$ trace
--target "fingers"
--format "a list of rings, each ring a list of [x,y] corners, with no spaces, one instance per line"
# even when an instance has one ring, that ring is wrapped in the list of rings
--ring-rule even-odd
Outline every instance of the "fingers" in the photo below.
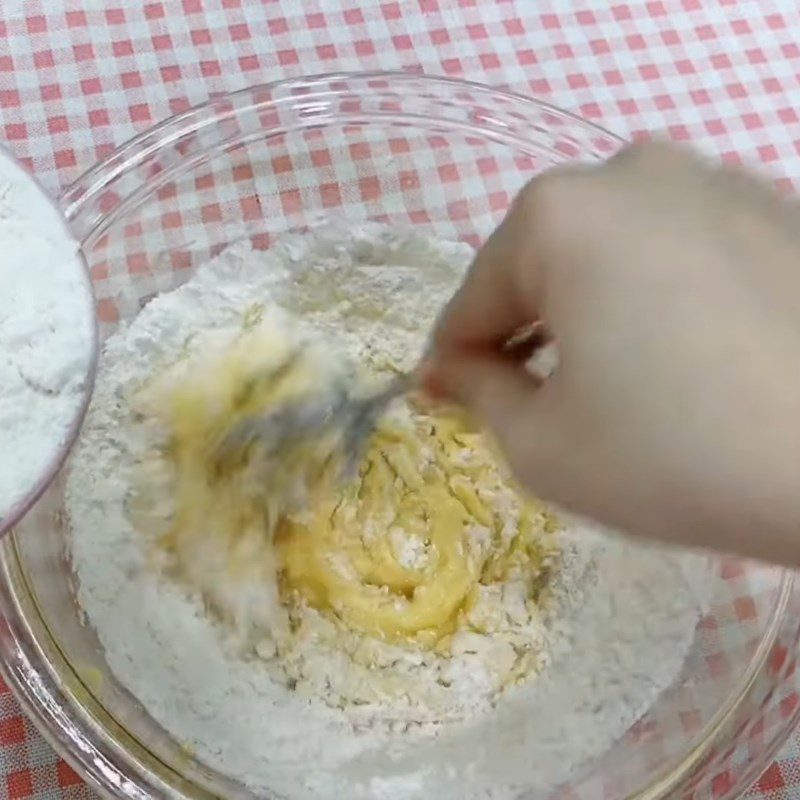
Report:
[[[509,361],[500,360],[490,354],[482,355],[470,354],[460,355],[455,353],[421,370],[421,383],[435,396],[445,397],[458,403],[484,420],[492,427],[526,412],[530,407],[540,382],[523,369]]]
[[[513,448],[515,440],[519,443],[519,433],[537,425],[537,417],[543,414],[543,408],[538,395],[543,381],[512,361],[500,359],[490,354],[461,356],[454,354],[446,360],[438,362],[427,374],[423,369],[422,378],[423,385],[434,388],[434,392],[459,404],[471,412],[493,431],[505,449]]]
[[[532,196],[536,191],[532,183],[520,193],[503,221],[477,254],[462,285],[443,311],[435,328],[431,350],[458,350],[476,345],[499,347],[522,326],[537,320],[537,302],[536,293],[538,264],[535,239],[531,234],[532,226],[530,222]]]
[[[594,170],[586,165],[576,165],[547,171],[528,183],[516,197],[506,217],[478,253],[461,287],[441,314],[434,331],[430,354],[474,347],[499,348],[522,327],[538,320],[544,315],[544,295],[548,280],[547,273],[579,237],[585,218],[576,214],[576,209],[583,209]]]
[[[462,285],[444,309],[436,325],[431,349],[449,351],[480,345],[500,346],[517,328],[535,319],[535,312],[520,286],[519,275],[515,267],[520,256],[512,250],[506,238],[506,232],[502,226],[495,231],[476,257]]]

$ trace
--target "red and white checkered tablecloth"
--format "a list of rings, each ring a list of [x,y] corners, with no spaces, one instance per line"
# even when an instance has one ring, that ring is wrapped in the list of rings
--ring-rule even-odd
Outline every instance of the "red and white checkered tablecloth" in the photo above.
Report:
[[[463,77],[542,97],[628,137],[656,131],[695,144],[728,160],[762,164],[786,191],[800,187],[800,4],[793,0],[407,0],[1,0],[0,5],[0,136],[54,193],[119,144],[163,118],[216,94],[281,77],[345,70],[401,69]],[[12,798],[77,798],[91,795],[74,772],[58,758],[26,720],[9,691],[0,684],[0,792]],[[749,795],[754,798],[800,798],[800,740],[795,736]]]

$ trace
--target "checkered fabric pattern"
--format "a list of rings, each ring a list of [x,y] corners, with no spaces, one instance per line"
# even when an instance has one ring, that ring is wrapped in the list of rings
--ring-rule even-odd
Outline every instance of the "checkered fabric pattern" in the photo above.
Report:
[[[791,0],[389,0],[3,0],[0,4],[0,136],[54,194],[125,140],[156,122],[216,94],[283,77],[335,71],[405,70],[465,78],[532,94],[579,113],[627,138],[656,133],[693,144],[726,160],[761,165],[787,193],[800,186],[800,5]],[[0,793],[11,798],[80,798],[91,794],[74,772],[54,754],[23,715],[7,688],[0,684]],[[795,737],[752,789],[750,798],[800,799],[800,741]]]

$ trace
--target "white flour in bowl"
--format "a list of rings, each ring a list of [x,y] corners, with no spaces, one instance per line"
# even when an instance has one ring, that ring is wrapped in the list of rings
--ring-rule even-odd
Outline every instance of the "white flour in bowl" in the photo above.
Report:
[[[27,495],[57,455],[81,405],[92,351],[93,323],[92,298],[78,253],[78,245],[70,236],[57,211],[23,169],[0,148],[0,348],[0,527],[9,511]]]
[[[496,609],[536,637],[542,664],[518,686],[498,688],[485,679],[484,669],[492,666],[492,635],[477,636],[474,649],[452,654],[447,681],[441,682],[441,664],[410,653],[404,660],[396,656],[374,671],[354,670],[347,655],[312,635],[295,651],[289,683],[273,648],[261,648],[209,617],[202,597],[156,571],[144,537],[132,528],[125,506],[139,449],[130,401],[148,380],[181,359],[211,331],[226,332],[274,304],[303,320],[311,330],[355,358],[406,369],[417,359],[435,315],[457,285],[472,254],[468,247],[371,224],[283,237],[268,253],[252,251],[247,242],[236,244],[205,266],[184,287],[153,299],[133,322],[107,341],[95,398],[72,467],[66,491],[72,529],[72,560],[79,582],[78,600],[102,642],[110,668],[162,726],[201,761],[258,793],[291,798],[516,798],[523,789],[548,791],[613,744],[679,674],[704,605],[705,559],[640,547],[577,525],[562,534],[562,563],[551,584],[552,602],[535,618],[508,595],[497,598]],[[394,684],[401,678],[402,695],[363,691],[365,681],[377,685],[389,669]],[[377,643],[380,657],[388,655],[387,645]]]

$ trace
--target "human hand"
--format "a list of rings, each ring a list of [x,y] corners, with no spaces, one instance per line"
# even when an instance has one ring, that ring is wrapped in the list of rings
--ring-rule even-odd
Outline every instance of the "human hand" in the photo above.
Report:
[[[517,197],[507,217],[478,254],[463,285],[441,315],[422,371],[429,393],[457,400],[484,420],[496,436],[520,482],[546,500],[631,533],[736,552],[775,561],[800,563],[800,213],[757,181],[733,170],[712,168],[686,152],[663,144],[633,146],[600,167],[566,167],[535,178]],[[524,323],[541,321],[558,344],[559,367],[543,386],[503,351],[502,344]]]

